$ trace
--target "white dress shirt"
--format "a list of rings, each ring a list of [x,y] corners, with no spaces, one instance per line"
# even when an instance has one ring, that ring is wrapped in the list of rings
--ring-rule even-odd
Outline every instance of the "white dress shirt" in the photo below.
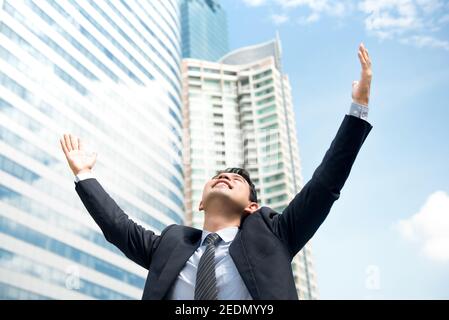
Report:
[[[222,239],[217,245],[215,251],[216,274],[218,294],[218,300],[253,300],[243,281],[229,253],[229,247],[234,239],[238,231],[238,227],[227,227],[216,232]],[[193,300],[195,288],[197,268],[201,257],[207,247],[203,243],[205,238],[211,232],[203,230],[201,241],[202,244],[189,259],[183,269],[182,269],[168,295],[168,299],[175,300]]]

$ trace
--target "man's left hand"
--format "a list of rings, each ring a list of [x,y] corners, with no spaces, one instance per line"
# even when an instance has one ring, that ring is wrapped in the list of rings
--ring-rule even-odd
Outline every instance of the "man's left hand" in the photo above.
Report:
[[[371,80],[372,78],[371,61],[367,50],[364,46],[362,42],[359,47],[358,55],[361,65],[362,69],[361,73],[361,77],[359,81],[354,81],[352,85],[352,96],[353,102],[366,106],[368,106],[369,100]]]

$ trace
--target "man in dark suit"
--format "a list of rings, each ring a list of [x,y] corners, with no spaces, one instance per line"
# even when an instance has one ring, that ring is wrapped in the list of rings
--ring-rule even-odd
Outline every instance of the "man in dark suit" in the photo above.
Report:
[[[115,245],[129,258],[149,271],[143,294],[143,299],[195,299],[199,300],[230,299],[298,299],[291,267],[292,259],[315,233],[326,217],[332,205],[338,198],[358,153],[372,126],[366,121],[371,79],[371,62],[367,51],[361,43],[358,54],[362,69],[360,81],[353,81],[351,113],[345,116],[334,140],[312,177],[281,214],[267,207],[259,207],[255,189],[247,172],[239,168],[230,168],[220,172],[205,184],[199,209],[205,212],[204,230],[178,225],[170,225],[157,235],[132,221],[116,204],[92,175],[91,170],[95,163],[96,154],[89,154],[85,151],[79,138],[65,134],[60,142],[69,164],[76,177],[76,190],[86,208],[103,232],[107,240]]]

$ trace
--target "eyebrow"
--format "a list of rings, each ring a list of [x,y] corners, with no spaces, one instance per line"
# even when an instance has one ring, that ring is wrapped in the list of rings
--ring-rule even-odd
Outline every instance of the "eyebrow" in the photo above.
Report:
[[[229,173],[234,177],[236,177],[244,181],[246,181],[246,179],[243,179],[245,178],[241,176],[241,175],[233,173]],[[217,178],[220,174],[225,173],[227,172],[222,172],[220,173],[219,173],[212,177],[212,179]]]

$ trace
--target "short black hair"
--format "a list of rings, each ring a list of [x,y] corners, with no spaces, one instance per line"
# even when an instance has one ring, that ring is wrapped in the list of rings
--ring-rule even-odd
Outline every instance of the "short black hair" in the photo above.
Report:
[[[248,171],[242,168],[234,167],[230,168],[227,168],[223,170],[218,171],[215,177],[222,173],[233,173],[237,174],[241,176],[248,182],[250,189],[250,195],[249,200],[257,203],[257,194],[255,186],[251,179]]]

